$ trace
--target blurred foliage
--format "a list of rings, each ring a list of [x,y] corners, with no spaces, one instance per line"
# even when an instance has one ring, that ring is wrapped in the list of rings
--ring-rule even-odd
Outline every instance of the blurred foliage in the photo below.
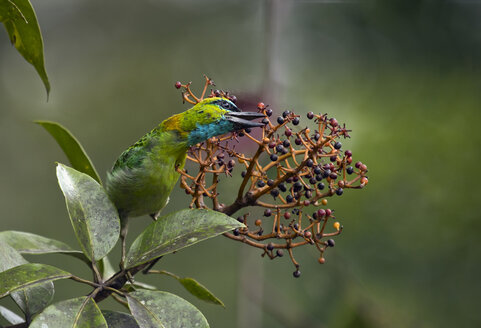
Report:
[[[50,85],[47,74],[45,69],[42,37],[34,10],[29,0],[3,0],[0,4],[0,22],[2,22],[9,36],[11,43],[16,47],[19,52],[28,62],[34,66],[43,82],[48,95],[50,91]]]
[[[26,230],[76,245],[55,180],[54,161],[63,160],[57,146],[31,120],[46,119],[62,122],[79,138],[103,176],[120,152],[167,116],[187,108],[172,85],[177,80],[194,80],[207,73],[222,88],[269,103],[281,104],[275,111],[291,108],[300,113],[327,112],[353,129],[353,142],[344,144],[368,164],[370,183],[362,193],[348,193],[330,201],[345,228],[323,267],[313,260],[314,255],[300,252],[299,259],[303,264],[302,278],[293,280],[289,261],[261,259],[257,252],[223,238],[216,238],[162,259],[157,267],[186,276],[195,276],[226,304],[226,310],[194,300],[168,277],[148,277],[145,281],[185,297],[203,312],[213,327],[364,327],[422,327],[479,326],[480,261],[481,247],[478,235],[481,225],[476,176],[481,135],[476,129],[481,122],[480,106],[481,4],[477,1],[310,1],[291,2],[280,27],[281,31],[275,50],[265,57],[270,38],[265,34],[270,1],[165,1],[149,0],[132,2],[56,1],[35,2],[45,39],[47,64],[54,90],[47,104],[31,72],[8,44],[7,34],[0,35],[0,137],[2,148],[0,202],[3,214],[0,230]],[[257,99],[265,80],[265,63],[277,63],[274,80],[275,99]],[[41,262],[53,264],[63,261],[66,270],[87,273],[68,257],[41,256]],[[177,189],[165,213],[185,207],[189,198]],[[132,223],[133,237],[151,221],[147,218]],[[55,300],[65,299],[65,283],[59,281]],[[68,294],[86,292],[85,288],[69,288]],[[229,198],[228,188],[220,192]]]

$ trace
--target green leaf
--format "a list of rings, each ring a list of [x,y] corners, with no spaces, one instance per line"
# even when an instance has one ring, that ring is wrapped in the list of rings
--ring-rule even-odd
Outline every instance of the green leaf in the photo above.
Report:
[[[98,267],[101,275],[104,281],[106,281],[116,273],[116,271],[113,267],[110,261],[106,255],[105,257],[100,260],[97,264]]]
[[[187,301],[173,294],[160,291],[139,290],[134,292],[126,294],[130,310],[137,322],[141,328],[160,328],[183,327],[197,327],[195,328],[209,327],[207,320],[199,310]]]
[[[90,263],[89,260],[81,251],[75,250],[63,242],[30,233],[17,231],[4,231],[0,233],[0,240],[4,241],[12,247],[22,254],[32,254],[30,255],[44,254],[57,253],[74,256],[82,260],[87,263]]]
[[[20,53],[37,71],[45,86],[48,95],[50,91],[50,85],[44,64],[43,43],[42,37],[34,10],[29,0],[10,0],[9,3],[13,3],[18,9],[17,15],[9,15],[7,19],[3,20],[6,29],[12,43]],[[18,12],[22,13],[19,18]]]
[[[0,280],[3,284],[0,284],[0,298],[6,296],[12,292],[22,288],[29,287],[39,283],[61,279],[66,279],[71,277],[71,274],[65,271],[52,266],[43,264],[27,263],[9,269],[0,273]]]
[[[73,136],[71,132],[61,125],[55,122],[43,121],[34,121],[38,124],[45,128],[57,142],[67,157],[73,168],[92,177],[94,179],[101,184],[103,184],[93,164],[82,146],[77,139]]]
[[[57,169],[57,175],[59,184],[65,197],[68,211],[74,231],[84,253],[90,260],[97,261],[106,256],[115,245],[119,237],[120,229],[120,222],[116,208],[110,200],[101,185],[91,177],[76,170],[62,164],[58,164]]]
[[[6,320],[11,324],[14,325],[19,324],[25,322],[25,320],[21,317],[12,311],[0,305],[0,316],[4,318]]]
[[[51,281],[21,289],[10,294],[12,298],[22,310],[25,314],[27,318],[29,318],[38,312],[42,310],[52,301],[54,293],[54,288],[53,283]],[[17,251],[0,238],[0,272],[28,263]]]
[[[225,306],[222,301],[218,298],[205,287],[201,284],[192,278],[187,277],[185,278],[181,278],[177,280],[184,286],[184,288],[188,291],[193,295],[202,300],[208,302],[226,307]]]
[[[0,22],[3,22],[7,20],[14,19],[21,19],[27,22],[27,20],[18,7],[12,0],[3,0],[5,1],[0,1]]]
[[[200,209],[186,209],[162,217],[150,224],[136,239],[132,245],[127,255],[126,266],[129,268],[142,264],[164,255],[181,249],[239,227],[243,227],[242,224],[226,215],[216,211]]]
[[[149,273],[163,274],[174,278],[182,284],[185,289],[198,298],[207,302],[217,304],[225,307],[222,301],[219,299],[204,286],[192,278],[186,277],[182,278],[170,272],[163,270],[157,271],[159,270],[149,270],[148,274]]]
[[[96,303],[90,297],[81,297],[77,298],[66,300],[49,306],[42,312],[36,316],[29,327],[32,328],[81,328],[108,328],[107,323]]]
[[[120,312],[103,310],[102,313],[107,323],[109,328],[139,328],[139,327],[133,316],[130,315],[126,313]]]

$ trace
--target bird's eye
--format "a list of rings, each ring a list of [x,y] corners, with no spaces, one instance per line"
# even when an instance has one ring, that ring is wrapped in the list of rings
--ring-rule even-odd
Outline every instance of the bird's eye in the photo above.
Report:
[[[222,101],[221,106],[225,109],[230,109],[230,103],[226,101]]]

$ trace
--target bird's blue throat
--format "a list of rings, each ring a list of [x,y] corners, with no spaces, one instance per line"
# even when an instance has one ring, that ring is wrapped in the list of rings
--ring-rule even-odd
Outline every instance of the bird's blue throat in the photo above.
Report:
[[[199,143],[204,141],[214,136],[221,135],[229,132],[233,130],[233,123],[229,121],[225,120],[219,120],[219,121],[204,125],[197,124],[196,129],[190,132],[188,138],[188,145],[192,146]]]

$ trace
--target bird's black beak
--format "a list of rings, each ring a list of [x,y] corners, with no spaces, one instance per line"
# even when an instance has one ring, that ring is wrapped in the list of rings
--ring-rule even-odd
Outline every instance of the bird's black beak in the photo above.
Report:
[[[264,114],[255,112],[229,112],[225,114],[225,119],[226,119],[234,124],[236,130],[239,130],[248,128],[259,127],[263,127],[264,125],[263,123],[255,122],[250,121],[259,118],[264,118],[265,116]]]

